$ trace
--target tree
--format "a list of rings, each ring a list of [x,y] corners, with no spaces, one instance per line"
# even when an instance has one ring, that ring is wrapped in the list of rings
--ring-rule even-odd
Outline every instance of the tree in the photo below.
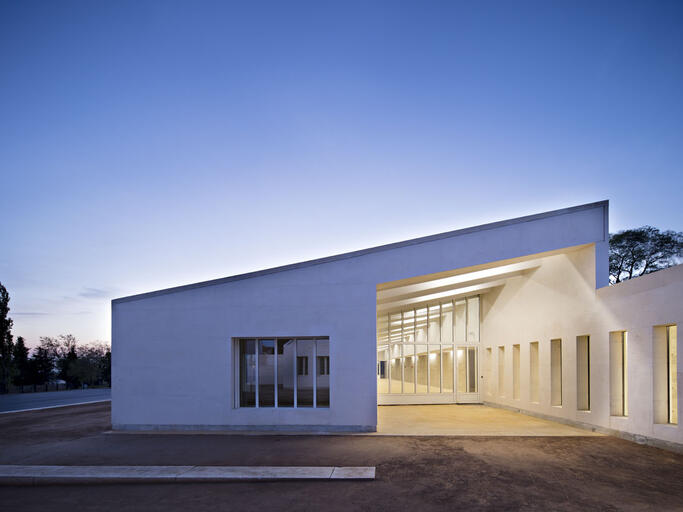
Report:
[[[43,384],[51,380],[54,372],[55,364],[54,358],[48,350],[43,346],[37,347],[29,361],[30,379],[30,384]]]
[[[76,348],[77,342],[75,337],[70,334],[65,335],[60,335],[56,338],[52,337],[40,337],[40,345],[48,354],[56,368],[58,377],[69,382],[68,370],[68,366],[73,360],[77,359]]]
[[[19,386],[22,386],[29,383],[30,379],[29,358],[29,350],[25,345],[23,337],[19,336],[14,346],[13,353],[13,362],[16,372],[14,378],[14,383]]]
[[[0,282],[0,392],[8,392],[13,373],[12,355],[13,357],[13,336],[11,332],[13,321],[7,316],[10,310],[9,305],[10,297],[5,287]]]
[[[75,349],[75,345],[70,347],[65,357],[58,361],[59,375],[60,378],[66,381],[68,386],[75,387],[80,386],[80,381],[78,376],[72,372],[72,367],[77,364],[79,359]]]
[[[610,252],[609,261],[610,283],[613,284],[672,266],[678,263],[683,254],[683,232],[665,231],[649,226],[644,226],[639,228],[621,231],[610,235]]]
[[[78,358],[70,363],[68,369],[68,375],[78,383],[91,385],[102,384],[105,380],[105,373],[110,362],[107,361],[109,353],[108,347],[102,344],[93,343],[88,345],[79,346],[77,349]]]

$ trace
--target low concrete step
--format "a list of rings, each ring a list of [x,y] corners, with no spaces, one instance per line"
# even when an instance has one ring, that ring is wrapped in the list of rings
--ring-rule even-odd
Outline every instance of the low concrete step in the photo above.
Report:
[[[375,480],[375,467],[325,467],[271,466],[76,466],[0,465],[0,485],[90,484],[113,483],[157,483],[259,481],[300,480]]]

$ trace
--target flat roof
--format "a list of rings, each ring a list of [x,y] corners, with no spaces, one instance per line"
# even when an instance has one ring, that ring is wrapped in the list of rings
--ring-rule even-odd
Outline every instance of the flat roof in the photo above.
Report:
[[[354,258],[370,254],[439,240],[506,226],[539,220],[550,217],[563,215],[601,207],[608,207],[610,201],[605,200],[596,202],[500,221],[436,234],[354,251],[256,271],[210,280],[117,298],[112,300],[112,304],[127,302],[203,287],[216,285],[263,276],[280,272],[299,269],[346,259]]]

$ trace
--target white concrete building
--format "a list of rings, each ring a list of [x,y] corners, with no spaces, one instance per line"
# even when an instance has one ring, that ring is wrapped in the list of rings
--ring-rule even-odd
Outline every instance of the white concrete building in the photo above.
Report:
[[[677,347],[677,327],[683,320],[683,265],[612,286],[608,286],[608,205],[606,201],[445,233],[306,262],[113,300],[112,308],[113,385],[112,390],[112,422],[115,429],[289,429],[373,431],[377,425],[377,404],[454,403],[487,403],[600,430],[665,443],[683,443],[683,431],[678,424],[678,385],[682,364]]]

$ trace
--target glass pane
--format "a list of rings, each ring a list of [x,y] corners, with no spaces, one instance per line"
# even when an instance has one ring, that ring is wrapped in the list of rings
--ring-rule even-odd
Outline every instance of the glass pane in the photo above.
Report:
[[[440,346],[429,346],[429,371],[430,375],[429,390],[430,393],[440,393],[441,391],[440,385],[441,363]]]
[[[455,302],[455,326],[454,330],[455,334],[455,343],[464,343],[466,340],[466,300],[460,300]]]
[[[407,343],[413,343],[415,336],[415,321],[415,314],[414,310],[403,311],[403,341]]]
[[[380,347],[378,351],[377,362],[377,381],[378,393],[385,394],[389,392],[388,382],[388,349],[385,347]]]
[[[415,340],[416,343],[427,343],[427,308],[416,309],[415,315],[416,313],[415,323],[416,321]]]
[[[467,379],[466,356],[466,352],[465,348],[457,348],[457,392],[462,393],[466,392],[467,388]]]
[[[426,345],[416,345],[417,369],[417,393],[428,393],[428,353]]]
[[[377,344],[379,345],[388,343],[388,315],[381,315],[377,317]]]
[[[401,341],[402,327],[402,323],[401,312],[397,313],[392,313],[390,316],[390,323],[389,327],[390,331],[390,342],[396,343]]]
[[[277,374],[278,396],[278,407],[294,407],[294,389],[295,367],[295,358],[296,354],[295,345],[295,340],[282,339],[277,341]]]
[[[447,302],[442,304],[441,317],[441,343],[446,344],[453,344],[453,302]]]
[[[473,393],[477,392],[477,365],[476,348],[471,346],[468,350],[468,392]]]
[[[258,364],[259,364],[258,372],[259,376],[259,407],[270,407],[274,406],[274,354],[274,340],[259,340]]]
[[[239,403],[240,407],[255,407],[256,377],[256,347],[255,340],[240,340],[239,346],[240,354],[240,388]]]
[[[401,384],[401,345],[395,344],[391,345],[390,362],[390,393],[402,393]]]
[[[315,340],[297,340],[297,407],[313,407],[313,388],[314,380],[313,364]]]
[[[479,342],[479,297],[467,298],[467,338],[468,342]]]
[[[428,309],[429,314],[428,331],[428,343],[433,344],[440,344],[440,308],[437,304],[437,306],[430,306]]]
[[[329,340],[317,340],[317,354],[316,359],[317,363],[316,372],[316,407],[329,407],[330,401],[329,381],[330,369],[329,344]]]
[[[403,389],[403,393],[415,393],[415,357],[414,352],[415,346],[411,344],[407,344],[403,346],[403,374],[404,378]]]
[[[443,365],[442,363],[443,371],[443,392],[453,392],[453,379],[454,375],[453,370],[454,366],[453,351],[453,346],[444,346],[442,351]]]

